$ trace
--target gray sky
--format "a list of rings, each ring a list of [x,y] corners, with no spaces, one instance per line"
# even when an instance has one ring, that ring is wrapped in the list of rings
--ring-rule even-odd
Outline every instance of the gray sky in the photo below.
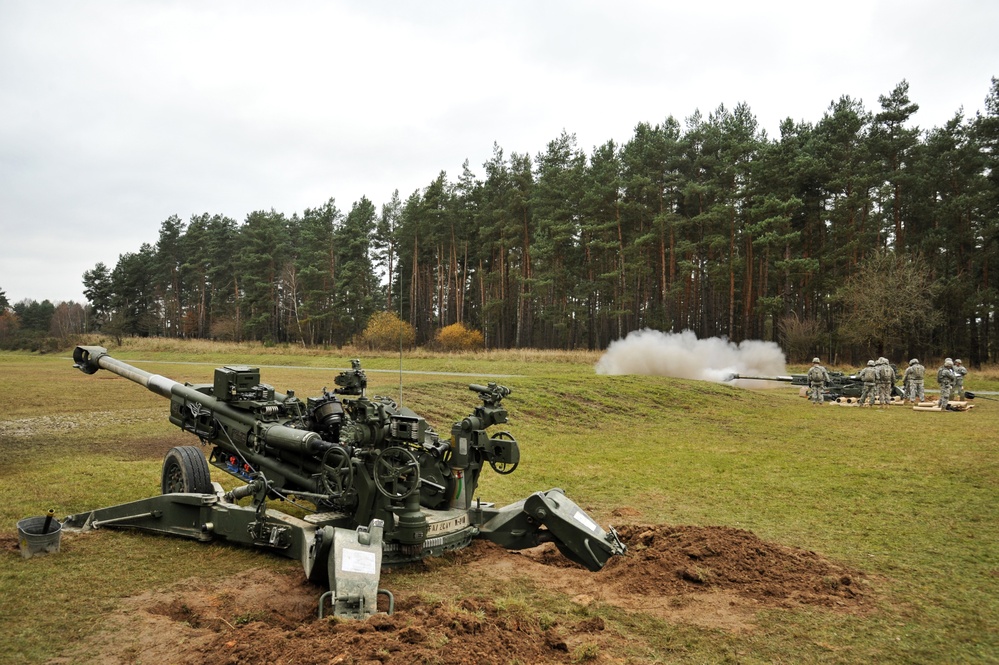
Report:
[[[398,188],[403,199],[445,171],[455,180],[466,158],[478,177],[496,142],[506,152],[537,154],[566,129],[586,152],[608,140],[628,141],[635,125],[746,102],[772,138],[783,118],[817,122],[833,100],[848,94],[876,112],[879,97],[908,79],[911,99],[921,106],[914,123],[925,129],[941,126],[963,107],[967,117],[982,109],[992,76],[999,76],[999,2],[973,1],[874,0],[825,3],[730,0],[676,3],[663,0],[451,2],[225,1],[92,2],[0,0],[0,286],[12,303],[25,299],[84,302],[81,274],[101,261],[113,269],[119,255],[156,242],[160,225],[169,215],[223,214],[242,222],[250,211],[274,209],[289,215],[334,199],[345,213],[363,194],[380,208]]]

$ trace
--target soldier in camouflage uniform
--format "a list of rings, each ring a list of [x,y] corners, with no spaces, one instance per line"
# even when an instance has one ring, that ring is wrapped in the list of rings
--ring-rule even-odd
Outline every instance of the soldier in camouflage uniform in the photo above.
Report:
[[[955,379],[955,374],[953,370],[954,364],[951,358],[947,358],[942,366],[937,373],[937,379],[940,389],[940,397],[938,401],[938,406],[943,410],[947,409],[952,387]]]
[[[953,369],[955,376],[953,394],[960,400],[964,400],[964,378],[968,371],[967,369],[962,363],[961,359],[955,359]]]
[[[894,370],[885,357],[880,357],[875,365],[878,402],[882,408],[886,408],[890,405],[891,399],[892,388],[897,378]]]
[[[924,366],[919,363],[918,359],[912,358],[903,375],[903,381],[907,386],[907,390],[904,397],[915,404],[921,403],[924,398],[924,384],[925,370]]]
[[[813,404],[822,404],[824,399],[823,393],[825,385],[830,379],[828,372],[820,363],[820,359],[817,357],[812,360],[812,366],[808,371],[807,376],[809,383],[809,393]]]
[[[863,386],[859,402],[860,406],[873,406],[875,402],[876,392],[876,372],[874,360],[869,360],[866,367],[861,370],[858,374],[859,378],[863,381]]]

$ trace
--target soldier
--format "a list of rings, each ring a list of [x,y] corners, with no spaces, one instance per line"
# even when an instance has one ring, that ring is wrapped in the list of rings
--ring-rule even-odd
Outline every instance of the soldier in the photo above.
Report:
[[[955,374],[953,370],[954,364],[951,358],[947,358],[942,367],[938,369],[937,379],[940,389],[940,396],[938,404],[942,411],[947,409],[952,387],[955,379]]]
[[[859,378],[863,381],[863,386],[861,395],[859,399],[860,406],[873,406],[875,402],[876,392],[876,372],[874,360],[869,360],[866,367],[861,370],[858,374]],[[865,403],[869,401],[869,404]]]
[[[953,369],[955,377],[953,392],[957,399],[962,400],[964,399],[964,378],[968,371],[966,367],[963,366],[961,359],[955,359]]]
[[[825,384],[829,382],[830,378],[828,372],[820,363],[820,359],[816,356],[812,362],[812,366],[808,371],[807,376],[809,383],[809,388],[812,404],[822,404],[824,399],[823,394]]]
[[[905,374],[902,375],[902,380],[907,384],[908,388],[905,392],[905,398],[914,404],[919,404],[925,396],[923,392],[923,381],[926,375],[926,368],[919,364],[919,358],[914,358],[909,361],[909,366],[905,368]]]
[[[890,405],[891,399],[892,388],[897,379],[895,372],[886,357],[880,357],[875,365],[878,402],[882,408],[886,408]]]

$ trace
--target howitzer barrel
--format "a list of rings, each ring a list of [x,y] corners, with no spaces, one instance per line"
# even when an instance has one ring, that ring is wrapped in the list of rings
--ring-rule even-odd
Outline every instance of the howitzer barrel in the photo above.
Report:
[[[175,386],[181,385],[174,381],[162,376],[150,373],[113,358],[108,355],[107,349],[97,346],[77,346],[73,352],[74,366],[87,374],[94,374],[100,369],[104,369],[144,386],[152,392],[169,399]]]
[[[794,377],[790,376],[749,376],[737,374],[731,375],[731,380],[736,380],[740,379],[745,380],[760,380],[769,381],[792,382],[794,381]]]
[[[146,387],[150,391],[168,399],[178,398],[189,403],[199,404],[222,418],[241,423],[245,431],[257,436],[267,444],[282,449],[313,454],[323,451],[330,446],[315,432],[288,427],[279,424],[261,423],[251,414],[233,408],[213,397],[171,379],[145,371],[109,356],[105,348],[97,346],[79,346],[73,351],[74,366],[87,374],[94,374],[101,368]],[[182,421],[172,416],[171,421],[183,428]]]

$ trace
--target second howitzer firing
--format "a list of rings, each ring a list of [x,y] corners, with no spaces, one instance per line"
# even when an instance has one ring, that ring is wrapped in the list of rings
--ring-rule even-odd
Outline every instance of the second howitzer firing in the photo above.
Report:
[[[864,379],[859,373],[851,374],[835,371],[827,371],[828,381],[824,382],[822,397],[827,400],[835,400],[839,398],[860,398],[864,390]],[[726,377],[726,381],[743,380],[751,380],[785,382],[807,389],[811,386],[808,374],[802,374],[767,376],[753,376],[738,374],[732,374]],[[890,388],[890,395],[902,398],[903,394],[899,387],[893,384]]]

